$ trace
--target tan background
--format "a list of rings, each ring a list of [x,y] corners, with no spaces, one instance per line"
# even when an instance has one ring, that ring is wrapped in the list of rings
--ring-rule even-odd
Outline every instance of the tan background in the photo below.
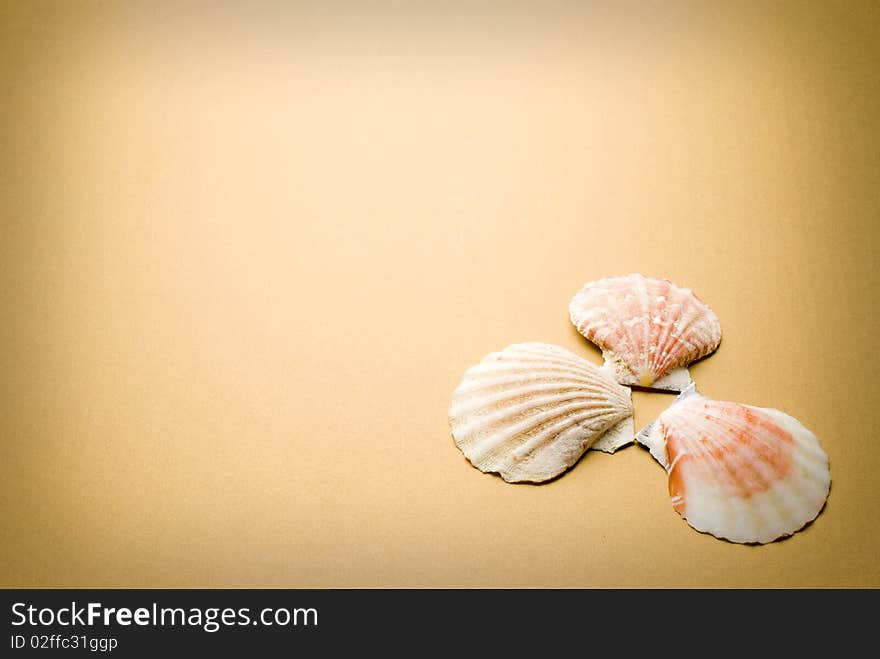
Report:
[[[877,315],[880,202],[880,16],[877,3],[754,3],[429,3],[189,3],[3,2],[0,41],[0,315],[0,582],[7,586],[659,587],[670,586],[880,586]],[[724,344],[692,373],[708,396],[785,409],[815,431],[831,459],[833,487],[825,512],[800,535],[765,547],[736,546],[693,531],[670,508],[663,469],[638,447],[611,456],[590,453],[568,474],[547,486],[512,486],[472,468],[452,443],[446,417],[451,392],[468,365],[514,341],[539,340],[560,344],[599,363],[599,354],[568,324],[567,301],[585,280],[635,270],[694,288],[722,319]],[[673,398],[636,393],[637,426],[650,422]]]

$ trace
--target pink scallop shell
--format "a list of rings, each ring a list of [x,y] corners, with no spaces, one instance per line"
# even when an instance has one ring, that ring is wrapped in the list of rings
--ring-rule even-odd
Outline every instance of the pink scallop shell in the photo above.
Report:
[[[692,381],[686,369],[689,364],[713,352],[721,342],[721,329],[716,315],[688,289],[679,287],[667,280],[648,278],[636,273],[624,276],[611,277],[587,283],[571,300],[569,308],[571,321],[582,335],[601,348],[607,365],[612,368],[616,378],[621,384],[680,391]]]
[[[691,387],[650,426],[639,434],[638,441],[646,446],[668,471],[668,485],[673,507],[695,529],[739,543],[765,543],[793,534],[815,518],[823,508],[830,489],[830,473],[828,459],[815,436],[796,419],[778,410],[710,399],[702,396]]]

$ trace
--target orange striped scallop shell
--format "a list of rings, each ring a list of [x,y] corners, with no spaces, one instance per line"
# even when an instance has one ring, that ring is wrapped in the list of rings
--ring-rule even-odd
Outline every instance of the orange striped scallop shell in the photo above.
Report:
[[[679,391],[683,390],[691,381],[686,368],[689,364],[713,352],[721,342],[721,329],[716,315],[688,289],[679,287],[667,280],[648,278],[639,273],[607,278],[587,283],[571,300],[569,308],[571,321],[582,335],[601,348],[606,362],[613,367],[617,379],[621,384]]]
[[[637,437],[668,471],[668,487],[673,507],[695,529],[739,543],[765,543],[793,534],[815,518],[823,508],[830,489],[830,475],[828,459],[815,436],[796,419],[778,410],[709,399],[691,390],[687,391],[650,426]]]

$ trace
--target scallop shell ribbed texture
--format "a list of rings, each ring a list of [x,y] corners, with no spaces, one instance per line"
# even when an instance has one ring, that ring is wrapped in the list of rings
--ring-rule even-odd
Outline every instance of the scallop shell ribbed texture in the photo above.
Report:
[[[638,437],[667,469],[669,492],[674,508],[695,529],[739,543],[766,543],[794,533],[816,517],[823,508],[830,489],[830,475],[828,459],[815,436],[796,419],[778,410],[709,399],[696,393],[681,397]]]
[[[719,345],[721,338],[720,324],[712,310],[689,290],[662,279],[646,278],[641,273],[606,278],[588,283],[572,298],[569,308],[571,321],[582,335],[602,349],[606,362],[613,366],[618,382],[628,385],[680,391],[691,381],[685,369],[687,365],[713,352]]]
[[[521,343],[488,355],[479,363],[467,370],[460,384],[453,393],[449,419],[456,444],[473,465],[484,472],[497,472],[508,482],[542,482],[557,476],[573,465],[589,447],[602,438],[607,441],[602,450],[609,450],[633,440],[631,392],[588,361],[560,347],[542,343]],[[608,442],[606,435],[619,433],[623,440]]]

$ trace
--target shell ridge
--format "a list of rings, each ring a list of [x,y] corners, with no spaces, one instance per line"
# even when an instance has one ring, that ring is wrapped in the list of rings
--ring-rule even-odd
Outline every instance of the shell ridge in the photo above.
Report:
[[[657,345],[666,345],[668,342],[674,325],[674,321],[670,320],[664,324],[663,328],[658,337]],[[670,306],[680,307],[679,303],[674,302],[670,305],[670,294],[671,288],[666,281],[667,286],[663,295],[665,298],[663,313],[664,320],[668,319]]]
[[[789,480],[785,480],[780,482],[777,486],[770,491],[772,495],[770,502],[774,511],[777,515],[779,525],[779,529],[786,529],[799,522],[799,516],[796,507],[792,504],[794,488],[793,483]]]
[[[814,455],[827,465],[828,463],[828,457],[815,434],[806,427],[797,419],[777,409],[752,406],[747,404],[745,407],[762,412],[774,420],[775,423],[786,430],[794,439],[797,444],[808,452]]]
[[[649,290],[649,286],[646,280],[642,279],[638,281],[638,289],[640,294],[641,332],[641,341],[638,347],[637,355],[641,357],[641,363],[638,368],[640,372],[635,374],[637,378],[641,378],[642,374],[646,368],[649,368],[650,359],[649,348],[651,344],[651,296]]]
[[[713,408],[704,411],[707,415],[712,417],[712,420],[721,425],[731,433],[735,435],[739,433],[748,433],[751,438],[781,458],[790,458],[791,451],[783,451],[780,445],[781,441],[774,441],[772,437],[768,437],[766,432],[751,432],[748,423],[742,418],[731,419]],[[778,427],[790,437],[794,439],[792,434],[777,424],[768,416],[761,414],[764,418]],[[762,460],[767,461],[768,457],[761,455]],[[746,446],[741,441],[739,446]]]
[[[826,490],[830,488],[830,468],[828,456],[822,447],[817,437],[797,419],[781,411],[770,408],[755,408],[768,414],[771,418],[776,417],[782,420],[781,427],[783,423],[789,426],[786,429],[794,439],[795,444],[799,451],[793,451],[796,466],[805,471],[815,484],[823,486]]]
[[[795,463],[798,469],[802,471],[805,478],[818,485],[822,485],[826,487],[830,484],[830,480],[828,476],[829,468],[827,460],[815,459],[817,460],[802,460]]]
[[[676,357],[675,346],[680,345],[688,349],[683,352],[685,357],[684,361],[687,361],[686,357],[688,350],[693,350],[697,356],[690,361],[695,361],[705,355],[699,346],[694,346],[686,339],[682,339],[688,332],[693,330],[696,322],[700,319],[701,313],[705,313],[707,309],[704,305],[689,305],[681,304],[682,309],[688,308],[688,315],[684,316],[684,322],[675,327],[673,322],[676,332],[669,330],[667,342],[662,351],[658,348],[655,354],[666,355],[657,366],[660,370],[658,375],[664,374],[674,366],[680,365],[681,357]]]
[[[553,423],[551,432],[539,432],[530,436],[515,449],[513,453],[517,455],[516,460],[523,461],[536,454],[548,444],[552,443],[556,439],[564,432],[575,426],[581,427],[588,433],[595,433],[595,431],[583,426],[584,422],[595,417],[580,415],[572,415],[559,422]],[[581,456],[600,435],[596,435],[591,441],[589,437],[582,440],[583,448]],[[555,417],[554,422],[559,418]]]
[[[529,414],[528,408],[501,410],[493,414],[480,416],[459,427],[459,430],[474,436],[479,436],[504,432],[508,429],[518,435],[530,435],[540,433],[543,427],[557,420],[558,416],[546,416],[551,413],[535,413]],[[573,410],[581,410],[586,420],[597,419],[607,415],[619,413],[619,409],[611,406],[603,406],[587,407],[582,405],[580,399],[570,399],[559,404],[565,403],[566,409],[561,412],[560,416],[564,415]],[[516,425],[506,425],[506,417],[517,418]],[[501,441],[509,441],[511,437],[504,437]]]
[[[552,428],[559,418],[583,420],[597,415],[591,411],[580,415],[565,415],[578,407],[570,404],[554,411],[536,414],[505,428],[493,437],[483,439],[478,446],[476,441],[473,445],[476,450],[474,454],[475,459],[482,461],[494,456],[497,451],[505,442],[513,440],[522,435],[531,432],[535,434],[523,438],[519,443],[522,447],[532,436],[549,431],[548,426]],[[473,435],[491,429],[491,424],[485,424],[475,423],[462,429],[465,435]]]
[[[662,336],[662,341],[658,342],[657,347],[651,359],[652,367],[658,376],[666,373],[675,361],[675,347],[681,344],[680,338],[690,327],[696,314],[684,304],[679,303],[675,305],[681,313],[689,313],[690,317],[683,315],[678,321],[671,320]]]
[[[482,408],[498,408],[500,403],[511,401],[537,394],[543,393],[547,395],[538,399],[531,399],[537,402],[552,402],[554,394],[561,396],[569,394],[578,394],[578,397],[593,397],[600,392],[576,383],[561,383],[557,385],[553,383],[540,383],[530,387],[516,388],[507,388],[481,399],[471,400],[468,404],[460,403],[452,408],[456,416],[473,413]]]
[[[682,455],[688,455],[695,459],[703,458],[708,461],[712,461],[717,467],[716,473],[724,473],[727,477],[727,482],[735,485],[737,481],[735,473],[732,467],[711,452],[701,448],[698,441],[683,436],[675,438],[683,444],[681,452]],[[714,446],[722,447],[723,445],[714,438],[707,437],[707,441],[712,442]],[[678,461],[679,451],[670,463],[670,467]],[[720,480],[716,479],[714,484],[720,484]]]
[[[626,279],[635,283],[635,289],[633,293],[633,301],[638,304],[638,315],[627,320],[618,321],[623,328],[628,341],[629,354],[634,355],[636,359],[631,363],[626,364],[627,368],[638,381],[640,373],[644,368],[647,342],[647,334],[643,319],[649,315],[646,308],[647,298],[644,282],[628,277]]]
[[[467,382],[455,390],[454,395],[467,395],[482,394],[487,396],[507,394],[518,390],[518,387],[523,387],[523,378],[520,374],[507,377],[501,377],[486,381],[482,381],[478,379]],[[598,394],[607,392],[595,383],[587,378],[566,377],[564,379],[551,374],[535,373],[527,386],[533,388],[538,391],[545,387],[549,390],[556,388],[576,388]]]
[[[780,473],[781,467],[774,467],[771,460],[766,455],[759,452],[754,446],[746,444],[740,444],[741,451],[746,454],[744,461],[752,467],[760,479],[759,483],[766,485],[765,492],[769,492],[781,484],[789,481],[793,470],[794,463],[790,456],[768,443],[764,444],[777,452],[775,457],[784,459],[786,463],[784,472]]]
[[[599,367],[585,360],[581,361],[550,359],[530,359],[517,356],[515,358],[487,360],[479,363],[470,368],[467,372],[475,374],[489,374],[501,371],[510,371],[521,370],[529,375],[537,369],[548,372],[568,373],[579,376],[594,376]]]
[[[505,371],[499,370],[495,372],[472,373],[463,378],[461,385],[454,392],[459,393],[475,391],[500,385],[510,385],[522,383],[524,378],[535,378],[545,381],[568,381],[586,385],[595,383],[587,374],[579,375],[565,372],[551,371],[518,370]],[[495,376],[491,380],[484,376]]]
[[[499,410],[488,415],[484,415],[469,419],[466,423],[459,425],[459,431],[465,435],[473,437],[487,434],[494,430],[500,423],[504,427],[494,434],[491,442],[483,442],[492,445],[505,442],[518,435],[535,431],[539,431],[541,427],[552,423],[569,412],[579,408],[577,404],[570,403],[553,410],[539,410],[535,413],[520,419],[510,424],[504,425],[506,420],[501,415],[499,419],[499,412],[504,412],[508,410]]]
[[[551,379],[557,376],[559,380],[567,379],[599,390],[607,395],[623,399],[627,390],[605,374],[599,368],[585,361],[583,368],[557,368],[537,370],[518,363],[506,362],[491,363],[491,368],[482,368],[472,367],[465,375],[460,385],[454,392],[454,396],[492,388],[496,382],[500,385],[518,385],[524,380]],[[507,376],[493,379],[486,379],[490,375]]]
[[[657,340],[657,346],[668,345],[676,321],[670,315],[670,310],[675,309],[681,310],[682,304],[675,297],[673,288],[669,281],[663,280],[664,285],[662,295],[664,299],[663,306],[663,318],[664,322],[662,331],[660,331]],[[665,373],[669,370],[668,365],[666,369],[661,372],[659,364],[654,369],[660,374]],[[659,346],[654,354],[661,352]]]
[[[498,415],[522,417],[523,422],[541,415],[541,412],[525,416],[522,416],[531,409],[537,409],[543,406],[548,406],[554,403],[569,403],[561,408],[568,410],[573,408],[588,411],[595,415],[599,415],[619,408],[606,402],[598,402],[594,405],[580,405],[580,401],[589,401],[593,398],[580,392],[573,392],[573,394],[560,397],[551,396],[528,400],[517,404],[495,408],[488,414],[478,415],[470,422],[464,425],[462,429],[472,434],[482,432],[503,421]],[[474,414],[469,409],[465,414]]]

